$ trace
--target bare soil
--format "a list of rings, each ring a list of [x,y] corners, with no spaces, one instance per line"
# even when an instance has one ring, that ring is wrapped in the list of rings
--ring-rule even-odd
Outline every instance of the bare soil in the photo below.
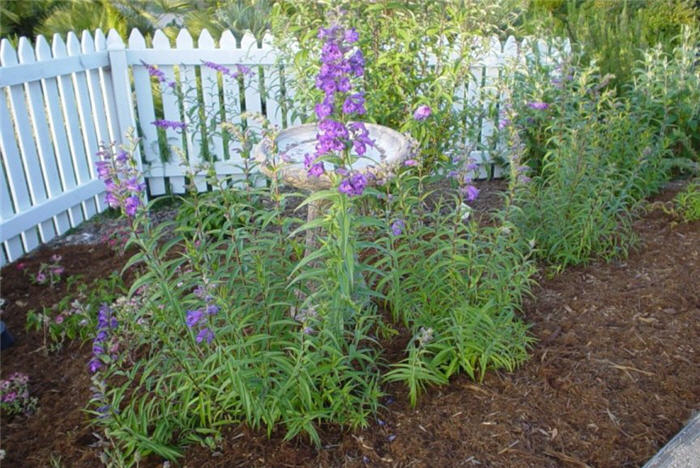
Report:
[[[323,447],[317,449],[301,437],[285,443],[277,432],[271,438],[243,427],[228,427],[217,450],[191,446],[181,464],[190,467],[356,467],[365,466],[436,467],[481,466],[504,467],[639,467],[660,449],[700,407],[700,368],[697,349],[700,345],[700,223],[679,224],[658,209],[645,214],[635,225],[641,243],[625,260],[568,269],[554,278],[541,278],[532,298],[526,301],[523,313],[537,342],[529,361],[513,373],[491,372],[478,384],[461,375],[447,386],[432,389],[411,409],[402,386],[388,386],[385,408],[369,428],[351,433],[335,426],[322,428]],[[21,260],[22,270],[12,263],[1,270],[1,295],[7,302],[2,318],[16,338],[16,345],[2,352],[0,373],[5,376],[17,371],[30,375],[30,392],[39,398],[38,411],[32,415],[1,419],[0,447],[7,452],[2,467],[43,467],[58,459],[63,467],[101,467],[99,445],[83,409],[90,395],[87,367],[91,345],[74,343],[55,354],[44,354],[40,334],[25,331],[26,312],[56,303],[65,295],[64,283],[52,288],[31,284],[25,272],[34,272],[54,254],[62,255],[66,274],[98,278],[120,269],[127,259],[103,244],[88,245],[63,245],[38,251]],[[498,184],[483,184],[484,198],[497,201]],[[656,200],[669,200],[680,187],[676,184],[662,193]],[[142,466],[162,466],[162,461],[151,458]]]

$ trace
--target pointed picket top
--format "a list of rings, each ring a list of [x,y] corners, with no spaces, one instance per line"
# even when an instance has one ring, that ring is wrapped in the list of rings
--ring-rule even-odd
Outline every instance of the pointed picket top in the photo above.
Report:
[[[214,39],[206,28],[201,31],[197,41],[198,48],[205,49],[215,49],[215,43]]]
[[[225,30],[222,34],[220,38],[219,43],[220,48],[225,49],[233,49],[237,48],[237,43],[235,37],[230,30]]]
[[[81,49],[80,44],[77,37],[73,31],[70,31],[67,36],[67,46],[69,55],[74,56],[81,56]]]
[[[0,65],[5,66],[15,65],[18,63],[16,51],[15,51],[8,39],[2,39],[0,46]]]
[[[106,38],[103,32],[100,28],[99,28],[95,30],[95,46],[97,51],[107,50],[107,45]]]
[[[500,60],[502,53],[502,49],[500,39],[494,35],[489,38],[488,43],[488,47],[486,52],[485,61],[485,65],[493,67],[497,66]]]
[[[133,28],[129,36],[128,40],[129,48],[143,50],[141,49],[146,49],[146,42],[144,37],[141,33],[137,28]]]
[[[81,37],[81,48],[84,53],[92,53],[96,51],[95,44],[92,36],[88,30],[83,30]]]
[[[244,33],[241,42],[241,49],[248,51],[257,48],[257,41],[253,34],[249,30]]]
[[[28,39],[21,37],[18,43],[18,55],[20,63],[24,64],[33,63],[36,61],[35,54],[32,46]]]
[[[571,43],[569,38],[568,37],[564,40],[563,45],[563,51],[567,54],[571,54]]]
[[[512,56],[517,54],[517,47],[518,49],[517,41],[513,35],[509,35],[503,47],[503,51],[504,55]]]
[[[532,48],[533,46],[532,41],[530,37],[525,37],[522,41],[520,47],[520,54],[525,55],[530,55],[532,52]]]
[[[540,38],[541,39],[538,39],[536,43],[537,51],[539,55],[539,57],[545,59],[545,60],[549,58],[549,44],[544,40]]]
[[[38,35],[36,41],[35,48],[36,52],[36,56],[39,61],[50,60],[52,56],[51,48],[48,42],[43,35]]]
[[[108,33],[107,40],[107,49],[124,49],[125,45],[123,40],[119,34],[115,29],[110,29]]]
[[[189,32],[183,28],[178,34],[176,40],[176,47],[179,49],[190,49],[194,48],[193,39]]]
[[[274,36],[268,31],[267,30],[263,36],[262,41],[263,48],[264,47],[270,47],[270,48],[274,47]]]
[[[170,39],[164,34],[162,30],[159,29],[155,31],[153,38],[153,43],[154,49],[170,49],[171,47]]]

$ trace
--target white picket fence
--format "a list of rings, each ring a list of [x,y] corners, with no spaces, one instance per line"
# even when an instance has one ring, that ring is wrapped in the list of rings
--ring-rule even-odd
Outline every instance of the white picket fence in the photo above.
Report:
[[[162,31],[155,32],[150,48],[137,29],[129,36],[128,47],[114,30],[107,37],[98,29],[93,35],[86,31],[79,37],[69,32],[66,41],[56,34],[51,45],[40,35],[34,44],[21,37],[16,51],[6,39],[0,43],[0,87],[3,91],[0,111],[0,266],[11,261],[73,228],[106,208],[103,198],[104,185],[97,179],[94,165],[99,145],[111,142],[123,143],[128,129],[136,129],[141,141],[141,160],[150,195],[185,191],[185,169],[174,154],[184,153],[190,165],[197,165],[206,150],[219,175],[237,174],[242,161],[239,154],[240,142],[212,133],[203,138],[195,116],[186,111],[191,108],[237,124],[243,105],[247,112],[262,112],[271,122],[283,128],[296,123],[288,103],[294,103],[290,85],[282,94],[285,76],[277,61],[279,54],[267,34],[260,43],[248,32],[239,43],[228,30],[216,41],[205,29],[195,41],[185,29],[179,32],[174,47]],[[503,45],[493,37],[474,63],[472,72],[478,78],[465,85],[463,93],[469,99],[482,104],[481,91],[498,73],[505,62],[532,48],[532,44],[518,44],[512,36]],[[203,62],[213,62],[235,70],[238,65],[250,67],[254,71],[238,80],[220,75]],[[152,124],[157,118],[190,123],[187,131],[159,130]],[[493,132],[496,121],[482,121],[479,136],[485,142]],[[167,80],[161,83],[149,75],[147,65],[158,66]],[[208,189],[203,178],[194,178],[199,191]],[[537,45],[544,54],[550,53],[544,41]],[[487,163],[490,155],[481,152],[478,158]],[[254,128],[258,124],[251,120],[247,123]],[[196,95],[186,93],[195,89]]]

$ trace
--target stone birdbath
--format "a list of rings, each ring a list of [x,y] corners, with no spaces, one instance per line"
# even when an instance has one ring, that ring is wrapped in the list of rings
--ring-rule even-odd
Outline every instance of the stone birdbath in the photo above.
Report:
[[[270,136],[265,138],[253,148],[252,156],[259,164],[260,170],[269,178],[275,177],[275,170],[268,164],[273,161],[278,162],[285,161],[276,169],[283,183],[310,193],[331,188],[332,182],[327,173],[335,169],[326,162],[326,173],[318,177],[309,176],[304,165],[304,155],[314,154],[317,141],[317,124],[306,124],[286,129],[277,134],[274,142]],[[386,180],[391,177],[394,169],[409,157],[413,144],[412,139],[390,128],[375,124],[365,124],[370,140],[374,141],[374,146],[368,146],[366,153],[361,158],[357,158],[350,169],[354,172],[365,173],[369,183],[378,180]],[[293,306],[289,314],[296,320],[303,323],[309,317],[316,317],[316,310],[312,307],[300,310]],[[322,199],[308,203],[307,221],[311,221],[318,217],[324,207]],[[305,242],[305,257],[316,249],[316,230],[307,230]],[[304,299],[304,295],[298,288],[295,293],[300,300]],[[313,284],[308,284],[310,290],[316,289]]]
[[[331,188],[331,181],[326,173],[318,177],[309,176],[304,166],[304,154],[314,154],[317,141],[317,124],[304,124],[283,130],[277,134],[274,143],[269,136],[265,138],[253,148],[252,156],[257,161],[262,172],[269,177],[274,177],[274,172],[269,165],[269,161],[279,161],[283,159],[288,162],[284,163],[279,171],[283,183],[304,191],[312,192]],[[351,169],[369,175],[368,181],[387,180],[392,174],[394,169],[410,156],[413,143],[411,138],[392,129],[381,125],[366,123],[365,126],[369,133],[369,138],[374,141],[374,146],[368,146],[366,154],[356,160]],[[309,203],[307,221],[315,219],[323,208],[321,200]],[[314,248],[314,233],[307,230],[306,243],[306,255]],[[326,165],[326,172],[335,169]],[[277,153],[273,153],[273,148],[277,148]]]

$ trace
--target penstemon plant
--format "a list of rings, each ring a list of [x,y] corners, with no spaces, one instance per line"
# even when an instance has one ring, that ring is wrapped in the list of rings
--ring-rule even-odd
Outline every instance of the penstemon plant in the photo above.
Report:
[[[479,193],[472,182],[474,163],[463,158],[454,164],[458,188],[435,201],[428,187],[438,179],[418,152],[393,173],[374,177],[354,169],[359,158],[366,158],[373,143],[359,118],[367,115],[363,92],[364,68],[358,33],[339,16],[336,23],[320,30],[322,64],[316,77],[320,101],[315,109],[319,130],[315,152],[305,156],[308,177],[328,177],[332,186],[304,197],[280,187],[280,171],[288,162],[284,155],[265,163],[273,174],[268,185],[221,180],[207,163],[188,169],[189,193],[182,198],[177,221],[155,225],[147,213],[158,200],[145,203],[140,175],[133,172],[135,140],[125,148],[105,147],[99,173],[106,182],[110,202],[129,218],[131,233],[127,245],[137,251],[124,268],[139,267],[127,297],[100,307],[88,370],[92,373],[93,395],[90,410],[107,443],[104,459],[131,466],[150,453],[175,461],[191,442],[217,446],[223,426],[242,423],[270,434],[281,426],[287,439],[301,435],[320,445],[319,425],[331,423],[352,428],[366,426],[379,409],[383,381],[405,382],[412,404],[427,385],[442,384],[460,370],[479,380],[489,368],[512,369],[526,358],[531,339],[517,314],[522,296],[529,291],[533,269],[529,248],[506,214],[484,229],[469,218],[469,205]],[[382,359],[380,340],[401,322],[410,333],[404,359],[389,364]],[[425,102],[410,114],[412,124],[429,126],[435,108]],[[322,206],[317,219],[303,221],[297,207]],[[219,190],[211,195],[200,195],[197,180]],[[244,149],[251,129],[235,126]],[[278,130],[263,123],[262,130],[273,134]],[[309,232],[315,233],[313,244],[307,242]]]

